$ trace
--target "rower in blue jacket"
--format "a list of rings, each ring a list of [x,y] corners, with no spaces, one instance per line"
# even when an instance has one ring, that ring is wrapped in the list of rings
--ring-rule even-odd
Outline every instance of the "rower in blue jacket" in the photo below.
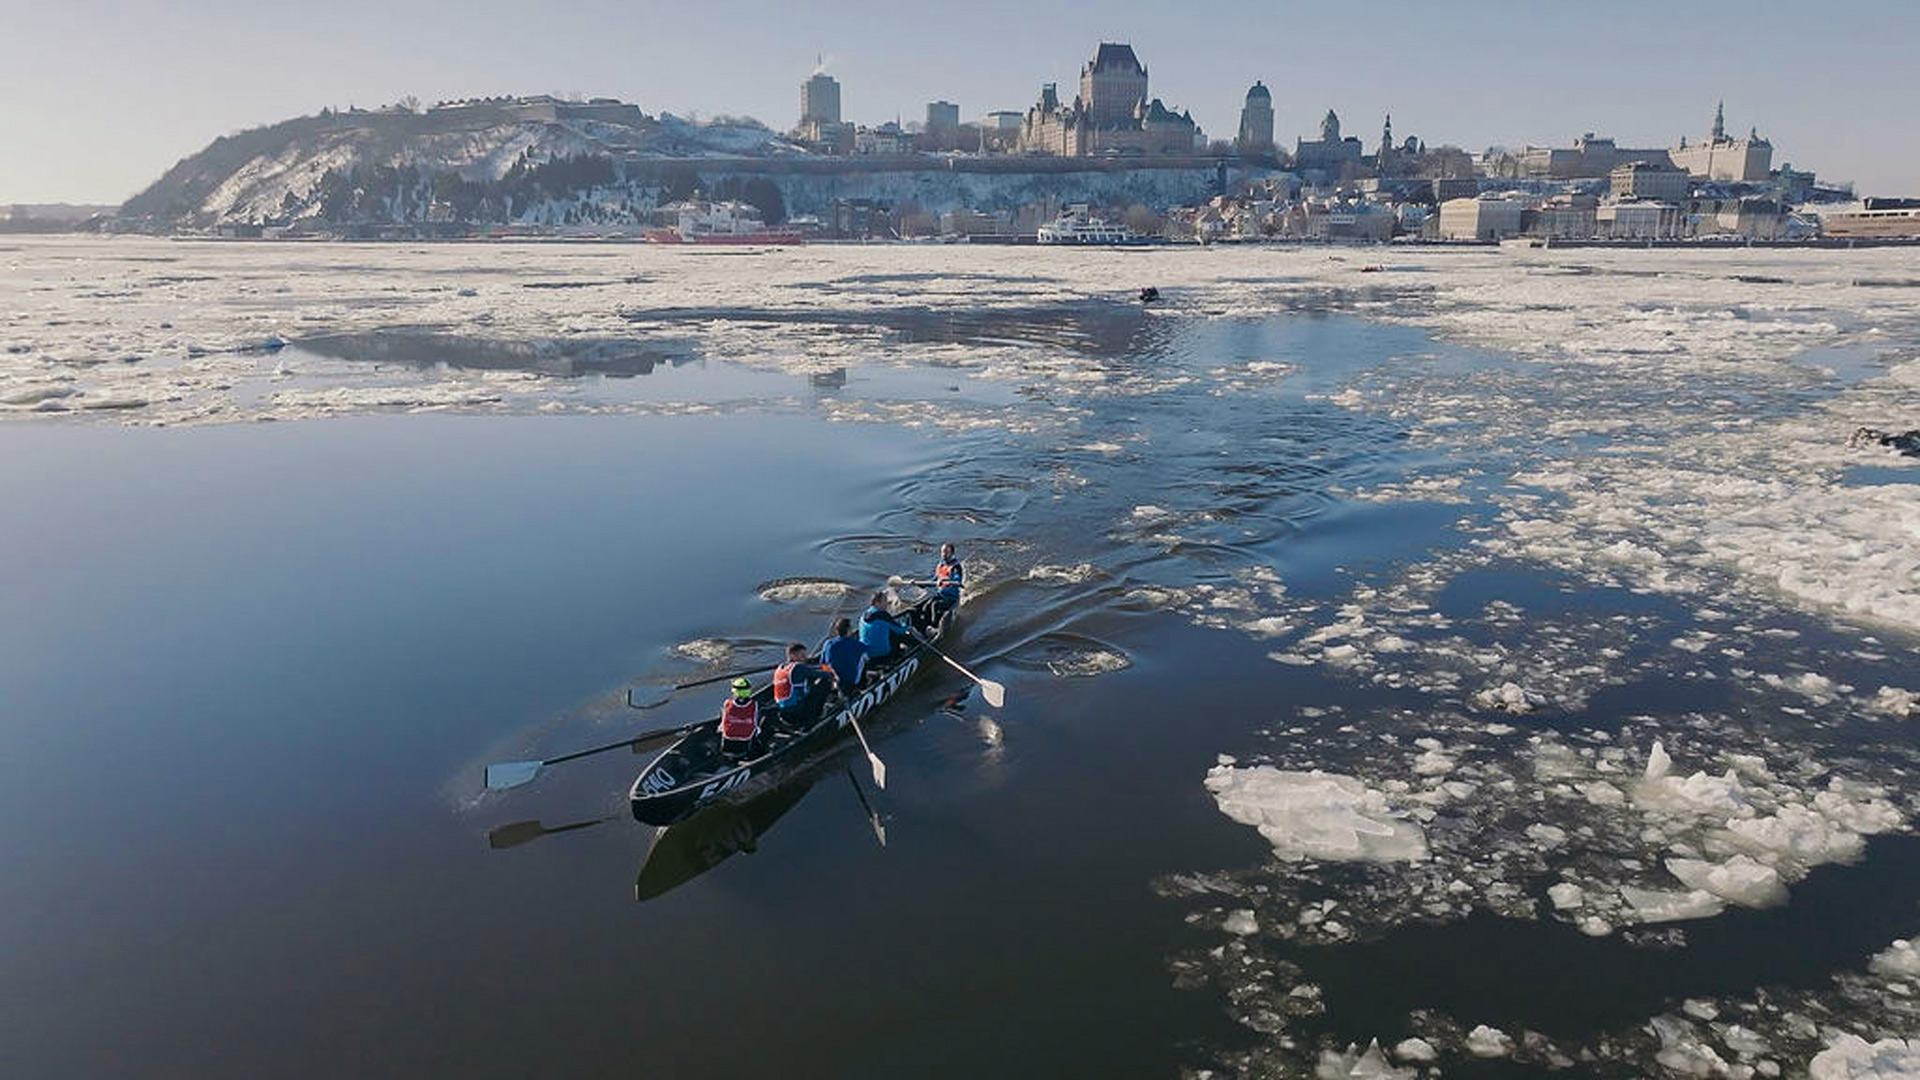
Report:
[[[819,654],[823,663],[833,670],[842,693],[851,699],[863,676],[868,656],[867,648],[855,635],[852,620],[841,616],[834,625],[832,636],[822,643]]]
[[[860,627],[860,640],[865,647],[870,661],[885,659],[894,653],[899,642],[907,638],[909,632],[905,624],[889,611],[886,593],[881,591],[873,594],[869,607],[862,617]]]

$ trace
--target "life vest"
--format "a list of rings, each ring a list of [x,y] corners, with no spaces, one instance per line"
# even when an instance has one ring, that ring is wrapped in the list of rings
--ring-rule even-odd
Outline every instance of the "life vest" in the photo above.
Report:
[[[775,669],[773,680],[774,695],[776,703],[784,705],[795,697],[793,686],[793,669],[801,662],[789,661]]]
[[[936,565],[935,579],[940,592],[957,595],[963,580],[964,571],[958,559],[950,561],[941,561]]]
[[[723,740],[734,741],[743,741],[753,739],[758,733],[758,703],[750,698],[744,701],[729,696],[723,708],[720,723],[720,732]]]

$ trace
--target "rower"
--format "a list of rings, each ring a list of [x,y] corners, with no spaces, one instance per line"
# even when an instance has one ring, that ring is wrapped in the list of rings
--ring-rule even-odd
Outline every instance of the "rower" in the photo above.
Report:
[[[934,581],[936,588],[934,592],[936,618],[959,605],[964,584],[964,567],[955,555],[955,546],[951,542],[941,544],[940,559],[935,568]]]
[[[833,672],[843,694],[851,697],[863,677],[868,653],[865,646],[855,635],[851,619],[841,616],[834,625],[832,637],[822,644],[820,658]]]
[[[750,749],[760,734],[759,713],[750,682],[745,677],[735,678],[731,686],[731,693],[723,706],[719,727],[723,752],[731,754],[743,753]]]
[[[811,722],[824,698],[829,685],[838,681],[833,669],[808,662],[806,647],[798,642],[788,645],[786,662],[775,669],[773,680],[775,702],[783,720],[791,727],[802,727]]]
[[[873,594],[869,607],[862,616],[860,630],[860,640],[865,646],[870,660],[883,660],[894,653],[897,639],[905,639],[908,635],[908,628],[889,611],[886,593],[881,591]]]

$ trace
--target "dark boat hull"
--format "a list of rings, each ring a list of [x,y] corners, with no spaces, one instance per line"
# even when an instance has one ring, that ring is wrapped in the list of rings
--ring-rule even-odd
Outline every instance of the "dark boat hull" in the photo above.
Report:
[[[777,731],[768,747],[757,756],[735,760],[719,756],[718,718],[701,725],[666,750],[638,776],[630,791],[631,809],[637,821],[658,826],[672,825],[717,802],[761,793],[787,766],[805,759],[837,739],[841,732],[893,698],[934,658],[926,645],[913,645],[891,666],[877,673],[851,701],[836,696],[812,725],[801,731]],[[951,611],[930,630],[919,630],[930,641],[939,641],[954,620]],[[759,697],[763,711],[771,705],[771,688],[761,690]],[[924,602],[915,609],[931,612],[930,603]]]

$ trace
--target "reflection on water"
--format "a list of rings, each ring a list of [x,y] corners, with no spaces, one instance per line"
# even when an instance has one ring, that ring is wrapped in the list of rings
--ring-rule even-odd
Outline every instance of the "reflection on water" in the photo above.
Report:
[[[666,339],[633,340],[560,338],[529,341],[478,338],[438,333],[423,329],[395,329],[304,338],[298,344],[304,350],[330,359],[402,365],[421,368],[444,367],[458,370],[517,371],[557,377],[600,376],[619,378],[648,375],[659,365],[680,366],[697,358],[690,343],[680,346]]]
[[[813,788],[814,777],[797,777],[743,803],[722,802],[672,826],[658,830],[636,877],[635,888],[636,899],[643,901],[655,898],[701,875],[736,853],[756,852],[759,840]]]
[[[1098,357],[1134,357],[1150,354],[1168,340],[1163,321],[1151,317],[1139,305],[1082,300],[1043,308],[989,308],[951,310],[897,304],[880,310],[839,310],[823,307],[795,311],[721,307],[630,310],[626,316],[638,325],[655,326],[719,323],[808,326],[864,335],[880,330],[888,341],[902,344],[985,345],[1003,343],[1050,346]]]
[[[612,821],[614,817],[604,817],[584,820],[550,827],[537,820],[514,822],[491,829],[487,835],[489,849],[502,850],[519,846],[544,837],[588,828]]]

